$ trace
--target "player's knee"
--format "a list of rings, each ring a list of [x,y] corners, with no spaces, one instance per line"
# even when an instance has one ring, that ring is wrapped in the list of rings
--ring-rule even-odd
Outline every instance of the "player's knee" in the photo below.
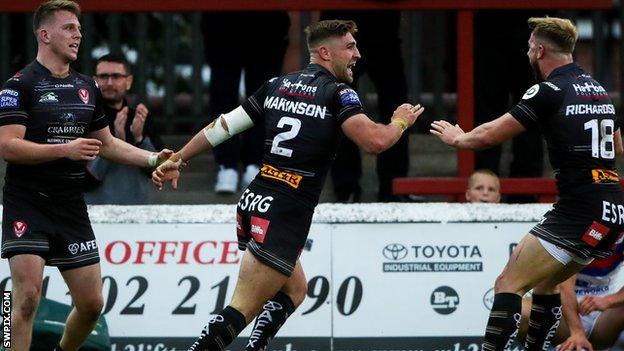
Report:
[[[304,300],[306,296],[307,292],[307,287],[308,289],[307,282],[303,279],[300,283],[295,285],[293,290],[288,293],[290,294],[288,294],[292,301],[295,307],[298,307]]]
[[[87,318],[91,320],[97,320],[99,317],[103,308],[103,299],[101,295],[98,295],[81,302],[75,304],[77,311],[84,317],[82,318]]]
[[[506,276],[505,273],[502,273],[496,278],[495,283],[495,293],[516,293],[515,289],[513,286],[513,281]]]
[[[38,307],[39,303],[40,295],[40,291],[35,288],[20,292],[22,296],[19,306],[17,306],[16,310],[18,314],[18,317],[24,320],[32,320],[34,317]]]

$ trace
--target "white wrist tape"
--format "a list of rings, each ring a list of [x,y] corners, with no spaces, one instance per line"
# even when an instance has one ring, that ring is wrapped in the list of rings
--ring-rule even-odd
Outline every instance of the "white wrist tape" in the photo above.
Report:
[[[152,153],[148,156],[148,160],[147,160],[149,167],[156,167],[158,164],[158,154],[156,153]]]
[[[210,144],[214,147],[220,144],[231,137],[248,129],[253,126],[253,122],[250,117],[240,105],[239,107],[228,113],[220,116],[214,121],[206,127],[203,130],[204,135]],[[227,130],[223,127],[222,122],[224,120],[229,130]]]

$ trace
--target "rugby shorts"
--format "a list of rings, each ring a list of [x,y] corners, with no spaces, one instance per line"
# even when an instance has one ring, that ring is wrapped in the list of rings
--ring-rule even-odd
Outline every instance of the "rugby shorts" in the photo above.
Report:
[[[611,254],[615,243],[623,238],[624,230],[624,199],[621,191],[596,191],[595,187],[587,186],[583,190],[561,196],[553,208],[544,215],[543,219],[529,231],[533,235],[570,252],[583,260],[594,258],[605,258]]]
[[[242,195],[237,207],[237,233],[239,249],[244,250],[249,249],[258,260],[285,275],[291,276],[298,258],[306,242],[312,219],[314,210],[292,196],[259,185],[254,180]]]
[[[57,266],[60,271],[91,265],[99,262],[98,249],[83,197],[79,196],[59,200],[18,187],[5,185],[3,195],[2,240],[1,249],[1,258],[8,258],[21,254],[35,254],[45,259],[46,265]]]

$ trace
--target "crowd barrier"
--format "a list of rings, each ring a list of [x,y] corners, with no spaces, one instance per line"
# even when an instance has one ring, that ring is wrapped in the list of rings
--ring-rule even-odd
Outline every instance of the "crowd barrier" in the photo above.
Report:
[[[350,205],[322,204],[317,207],[308,242],[301,258],[309,284],[308,297],[278,334],[270,349],[284,351],[427,350],[478,351],[493,296],[493,283],[516,243],[552,205],[546,205],[436,204],[368,204]],[[179,350],[189,346],[212,315],[227,304],[234,288],[241,254],[237,249],[233,205],[207,205],[203,206],[94,206],[89,209],[100,251],[104,286],[104,313],[108,324],[114,351],[152,351]],[[43,296],[65,303],[71,303],[65,284],[55,268],[46,267]],[[0,289],[9,290],[11,286],[7,261],[0,264]],[[229,349],[242,350],[250,331],[248,327]],[[90,243],[74,243],[67,249],[78,254]]]

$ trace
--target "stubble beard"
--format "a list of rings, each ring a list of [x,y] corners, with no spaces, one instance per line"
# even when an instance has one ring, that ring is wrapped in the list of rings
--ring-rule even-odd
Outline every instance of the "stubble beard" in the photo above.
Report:
[[[543,82],[545,79],[537,61],[533,62],[530,62],[531,67],[533,71],[535,79],[537,83]]]

